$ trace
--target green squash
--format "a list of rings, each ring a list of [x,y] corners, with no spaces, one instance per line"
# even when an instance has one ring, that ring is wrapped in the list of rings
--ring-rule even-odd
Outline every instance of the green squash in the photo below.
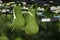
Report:
[[[25,22],[24,18],[22,14],[21,8],[18,6],[14,6],[13,8],[13,12],[14,18],[12,22],[11,26],[16,29],[20,29],[24,27],[25,26]]]
[[[26,21],[27,19],[26,23],[27,22],[25,30],[25,33],[28,35],[33,35],[38,33],[39,29],[36,18],[36,10],[35,9],[31,9],[27,12],[29,13],[26,17]]]

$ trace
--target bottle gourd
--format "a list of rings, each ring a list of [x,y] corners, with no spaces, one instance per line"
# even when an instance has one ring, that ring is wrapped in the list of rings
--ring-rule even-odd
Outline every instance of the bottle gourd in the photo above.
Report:
[[[25,21],[23,16],[22,13],[20,6],[14,6],[13,8],[13,12],[14,18],[12,24],[10,25],[16,29],[20,29],[24,27],[25,25]]]
[[[39,29],[36,18],[36,9],[34,9],[30,8],[28,12],[28,15],[26,16],[27,18],[27,22],[25,30],[25,33],[28,35],[33,35],[38,33]]]

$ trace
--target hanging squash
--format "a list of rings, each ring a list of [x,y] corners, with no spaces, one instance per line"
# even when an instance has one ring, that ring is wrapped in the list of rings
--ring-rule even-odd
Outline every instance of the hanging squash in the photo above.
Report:
[[[25,26],[25,22],[24,18],[22,14],[21,8],[18,6],[14,6],[13,9],[13,16],[14,16],[11,26],[16,29],[20,29],[24,27]]]
[[[27,22],[25,30],[25,32],[28,36],[29,35],[37,34],[39,30],[39,29],[36,18],[36,9],[34,9],[30,8],[28,12],[28,15],[26,17],[27,21],[25,22]]]

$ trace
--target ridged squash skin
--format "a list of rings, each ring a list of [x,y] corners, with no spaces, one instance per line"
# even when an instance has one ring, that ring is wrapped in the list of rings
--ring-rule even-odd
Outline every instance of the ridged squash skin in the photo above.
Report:
[[[26,19],[29,19],[25,22],[27,22],[25,30],[25,33],[28,35],[33,35],[38,33],[39,29],[36,18],[36,10],[32,9],[29,10],[32,15],[28,14]]]
[[[12,26],[17,29],[23,28],[25,26],[25,22],[24,18],[22,14],[22,12],[19,6],[15,6],[13,9],[14,12],[12,13],[16,15],[14,16],[17,18],[13,19],[11,26]]]

